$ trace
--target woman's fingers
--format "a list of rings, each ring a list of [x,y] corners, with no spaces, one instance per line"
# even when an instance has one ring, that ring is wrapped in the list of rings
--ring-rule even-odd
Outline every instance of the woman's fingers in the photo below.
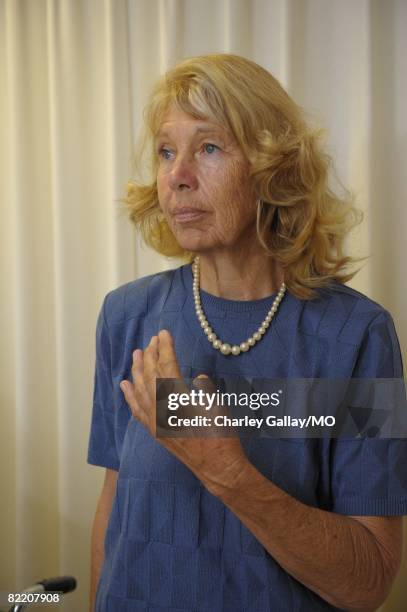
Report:
[[[133,352],[132,356],[133,358],[132,369],[132,373],[137,375],[135,376],[140,377],[144,374],[143,373],[144,367],[143,352],[141,349],[137,349]]]
[[[172,337],[168,331],[162,330],[158,336],[153,336],[145,350],[137,349],[133,352],[133,361],[131,370],[134,383],[125,380],[119,383],[126,400],[132,411],[133,416],[150,429],[155,431],[155,422],[156,382],[156,378],[180,378],[181,374],[176,357]]]
[[[140,405],[137,399],[135,388],[134,384],[127,380],[123,380],[120,384],[120,387],[123,392],[125,399],[131,410],[134,417],[145,425],[146,421],[145,414]]]
[[[175,352],[172,336],[167,330],[162,330],[159,332],[158,361],[158,370],[160,378],[181,378],[181,374]]]
[[[143,404],[146,393],[144,381],[144,363],[143,352],[141,349],[137,349],[132,353],[133,359],[131,370],[133,382],[126,380],[121,381],[120,386],[124,394],[127,403],[131,409],[133,416],[146,425],[146,416]]]
[[[155,386],[155,380],[157,376],[158,347],[158,336],[153,336],[144,352],[144,371],[143,375],[144,379],[144,383],[147,385],[153,381]]]

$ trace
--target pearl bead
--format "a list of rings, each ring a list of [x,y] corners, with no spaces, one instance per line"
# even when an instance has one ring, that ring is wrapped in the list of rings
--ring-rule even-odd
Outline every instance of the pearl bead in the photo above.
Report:
[[[230,344],[226,343],[223,343],[220,348],[220,352],[221,350],[222,354],[227,355],[231,352],[231,348]]]
[[[212,344],[213,347],[225,355],[238,355],[242,352],[246,352],[260,340],[267,330],[278,308],[280,303],[284,296],[286,289],[285,283],[283,282],[272,305],[265,318],[255,333],[245,341],[237,345],[232,346],[228,343],[222,342],[213,331],[202,309],[199,286],[200,282],[199,257],[196,256],[192,264],[193,280],[193,294],[196,313],[201,326],[208,339]]]

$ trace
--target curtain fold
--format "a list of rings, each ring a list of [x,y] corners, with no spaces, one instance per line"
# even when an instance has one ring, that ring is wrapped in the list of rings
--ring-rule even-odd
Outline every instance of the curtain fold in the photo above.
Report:
[[[393,314],[406,363],[407,331],[407,291],[404,282],[404,236],[407,220],[404,169],[407,159],[406,120],[407,77],[405,72],[407,5],[403,0],[331,0],[127,0],[0,0],[0,194],[2,206],[0,229],[0,264],[3,292],[0,308],[2,347],[0,358],[1,412],[0,464],[3,495],[0,530],[3,553],[0,563],[0,590],[18,590],[47,575],[71,573],[78,577],[78,590],[67,597],[62,610],[86,610],[89,575],[90,527],[103,476],[101,470],[85,465],[92,398],[96,317],[106,292],[137,277],[175,266],[143,246],[117,204],[133,174],[133,158],[147,94],[156,78],[181,57],[213,52],[233,52],[252,58],[277,76],[295,100],[309,112],[310,120],[327,128],[327,146],[336,163],[339,178],[358,195],[357,204],[366,211],[366,220],[349,242],[349,251],[372,256],[350,285],[383,304]],[[398,610],[407,602],[407,560],[383,611]]]

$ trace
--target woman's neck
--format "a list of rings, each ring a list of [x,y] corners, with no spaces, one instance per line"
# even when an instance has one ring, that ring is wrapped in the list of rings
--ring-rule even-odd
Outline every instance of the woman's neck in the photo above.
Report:
[[[246,301],[260,299],[267,297],[279,290],[284,279],[280,268],[271,257],[267,257],[261,252],[248,252],[232,253],[225,252],[221,253],[199,253],[200,269],[200,288],[213,295],[226,299]]]

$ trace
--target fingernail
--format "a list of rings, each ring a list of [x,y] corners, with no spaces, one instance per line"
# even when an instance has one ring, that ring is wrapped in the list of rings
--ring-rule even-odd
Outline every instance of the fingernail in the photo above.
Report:
[[[121,381],[119,387],[120,385],[121,390],[124,391],[126,390],[126,383],[125,381]]]

